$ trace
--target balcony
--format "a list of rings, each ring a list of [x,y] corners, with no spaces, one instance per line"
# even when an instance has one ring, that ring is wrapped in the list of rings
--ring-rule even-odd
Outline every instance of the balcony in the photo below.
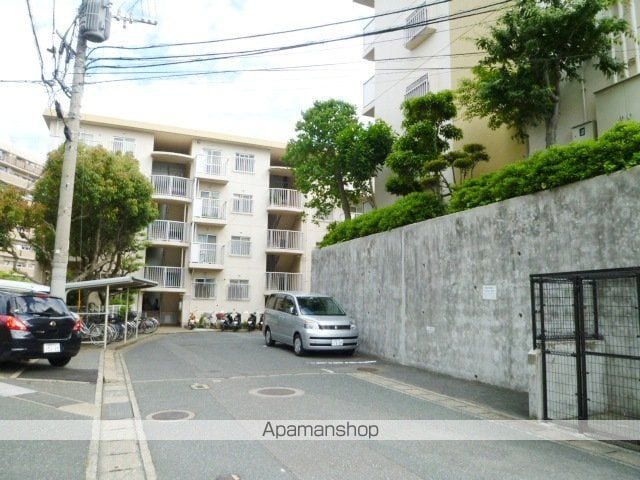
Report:
[[[303,233],[299,231],[278,230],[268,229],[267,249],[267,253],[288,253],[301,254],[303,250]]]
[[[356,3],[359,4],[373,8],[375,7],[375,0],[353,0],[355,4]]]
[[[191,202],[192,181],[184,177],[180,177],[161,175],[151,175],[151,182],[154,188],[153,199],[160,199],[168,201]]]
[[[227,222],[227,216],[226,209],[227,203],[220,200],[221,199],[203,198],[196,198],[193,202],[193,221],[196,223],[215,225],[225,225]]]
[[[375,117],[375,75],[363,84],[363,108],[362,115],[364,116]]]
[[[297,190],[278,188],[269,188],[269,197],[268,212],[294,212],[303,213],[303,199],[301,193]]]
[[[189,268],[217,270],[222,270],[224,261],[224,246],[212,243],[191,243]]]
[[[213,183],[225,184],[228,183],[228,160],[224,160],[220,158],[213,158],[206,155],[196,155],[196,163],[195,176],[198,178],[204,179]]]
[[[270,292],[277,291],[303,291],[303,273],[268,272],[266,272],[266,290]]]
[[[153,160],[167,163],[182,164],[186,164],[188,165],[192,163],[195,157],[180,153],[165,151],[153,151],[151,154]]]
[[[374,61],[375,59],[375,36],[371,33],[375,31],[375,19],[372,19],[365,27],[363,31],[363,58],[367,60]]]
[[[428,38],[435,33],[435,29],[430,27],[427,24],[428,19],[427,14],[427,8],[425,5],[418,7],[406,18],[405,43],[405,48],[412,50],[416,48]]]
[[[168,290],[184,290],[184,269],[180,267],[152,266],[146,266],[144,269],[144,278],[157,282],[157,286],[147,290],[149,291]]]
[[[186,223],[177,221],[157,220],[148,226],[147,237],[150,242],[155,243],[185,244],[187,236]]]

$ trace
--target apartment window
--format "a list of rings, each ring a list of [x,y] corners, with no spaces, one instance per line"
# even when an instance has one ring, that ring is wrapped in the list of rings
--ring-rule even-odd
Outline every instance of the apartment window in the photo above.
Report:
[[[231,251],[230,255],[239,256],[251,256],[251,241],[250,237],[232,236],[230,246]]]
[[[205,149],[205,158],[204,173],[211,175],[222,175],[222,152],[219,150],[209,149]]]
[[[113,142],[113,153],[134,153],[135,147],[135,139],[133,138],[124,137],[120,136],[115,136]]]
[[[80,132],[79,135],[79,140],[80,142],[85,144],[86,145],[93,145],[94,143],[94,139],[93,134],[85,132]]]
[[[229,300],[249,300],[249,280],[230,280],[228,285],[227,298]]]
[[[233,194],[233,205],[232,209],[233,213],[251,214],[253,210],[252,195],[240,194]]]
[[[194,281],[194,297],[200,299],[216,299],[215,288],[216,284],[215,279],[205,278],[196,278]]]
[[[255,157],[253,154],[243,153],[235,153],[235,166],[234,170],[237,172],[248,173],[255,173]]]
[[[406,87],[405,94],[405,100],[407,99],[420,97],[426,95],[429,91],[429,83],[428,76],[429,75],[425,74],[412,83]]]

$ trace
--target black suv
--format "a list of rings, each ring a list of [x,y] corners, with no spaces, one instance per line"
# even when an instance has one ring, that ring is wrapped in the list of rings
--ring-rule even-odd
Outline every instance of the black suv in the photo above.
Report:
[[[69,363],[70,359],[79,352],[81,343],[79,332],[81,325],[81,321],[75,319],[62,299],[42,293],[11,291],[0,291],[0,361],[46,358],[52,366],[61,367]]]

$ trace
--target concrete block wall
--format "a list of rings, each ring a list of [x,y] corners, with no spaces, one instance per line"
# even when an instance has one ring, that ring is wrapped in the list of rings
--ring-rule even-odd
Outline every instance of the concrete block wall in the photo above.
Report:
[[[527,353],[532,348],[529,274],[638,266],[640,259],[640,166],[630,170],[599,177],[553,190],[525,196],[408,226],[314,251],[311,284],[312,291],[334,295],[356,321],[361,331],[362,350],[397,362],[451,375],[524,391],[528,388]]]

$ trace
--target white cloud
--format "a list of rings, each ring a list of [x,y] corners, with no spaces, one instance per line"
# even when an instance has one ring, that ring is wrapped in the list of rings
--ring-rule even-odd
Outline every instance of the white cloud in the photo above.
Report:
[[[83,112],[284,141],[292,136],[301,111],[309,107],[315,99],[335,97],[360,105],[363,83],[371,67],[361,59],[362,40],[354,40],[254,57],[180,66],[181,71],[208,71],[235,68],[268,68],[299,65],[342,64],[293,72],[254,72],[138,82],[121,82],[86,86],[83,101]],[[151,12],[133,10],[134,15],[157,15],[158,26],[112,24],[111,37],[104,45],[137,46],[164,43],[187,42],[242,36],[346,20],[373,14],[371,10],[347,0],[326,0],[319,2],[292,0],[192,0],[185,2],[170,0],[137,2],[155,7]],[[2,83],[0,87],[0,139],[7,139],[21,149],[33,149],[43,158],[48,144],[48,133],[42,117],[43,110],[51,105],[43,85],[21,85]],[[0,6],[0,38],[4,46],[4,64],[10,67],[0,74],[0,79],[39,79],[40,69],[24,0],[3,0]],[[331,28],[241,41],[169,49],[172,54],[224,52],[268,47],[331,38],[361,31],[363,22]],[[31,0],[42,50],[51,45],[52,0]],[[66,29],[76,12],[80,0],[57,0],[56,21],[59,32]],[[135,53],[102,49],[91,55],[130,55]],[[114,13],[121,4],[125,10],[133,1],[115,0]],[[167,54],[165,48],[153,54]],[[45,56],[45,64],[50,67],[49,57]],[[63,95],[57,95],[59,100],[67,100]]]

